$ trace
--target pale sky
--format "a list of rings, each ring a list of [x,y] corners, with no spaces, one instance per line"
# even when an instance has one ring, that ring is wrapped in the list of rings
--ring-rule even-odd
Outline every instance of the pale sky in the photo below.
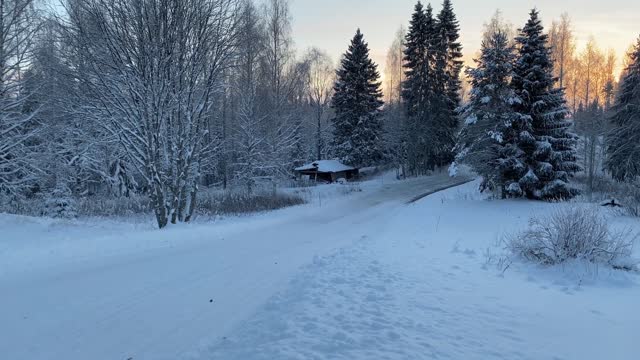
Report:
[[[529,10],[534,7],[538,8],[546,28],[565,11],[570,14],[578,41],[578,52],[591,34],[602,49],[614,48],[620,61],[622,56],[640,34],[640,0],[538,0],[534,1],[494,0],[453,0],[454,9],[460,22],[462,42],[466,59],[471,59],[480,47],[481,35],[483,24],[489,20],[497,9],[501,10],[505,19],[512,23],[516,28],[522,27],[528,18]],[[404,24],[407,28],[416,0],[291,0],[291,13],[293,20],[293,34],[297,49],[301,52],[312,46],[325,50],[337,61],[347,47],[357,28],[360,27],[371,49],[372,56],[379,66],[379,71],[383,71],[387,51],[399,26]],[[441,0],[437,0],[432,3],[436,13],[441,7]]]

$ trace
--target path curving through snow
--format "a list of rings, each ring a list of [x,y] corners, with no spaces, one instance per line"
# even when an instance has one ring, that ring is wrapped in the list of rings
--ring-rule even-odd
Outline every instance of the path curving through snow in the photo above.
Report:
[[[484,253],[488,248],[496,252],[495,242],[502,234],[523,227],[532,214],[546,213],[558,206],[577,206],[573,204],[550,204],[538,202],[485,200],[477,194],[476,182],[438,193],[405,207],[392,209],[385,215],[384,224],[330,255],[318,258],[297,275],[290,285],[230,333],[196,352],[190,359],[206,360],[263,360],[278,359],[369,360],[458,359],[481,360],[591,360],[607,359],[634,360],[638,358],[640,275],[594,267],[538,268],[514,261],[507,270],[488,263]],[[640,227],[637,220],[610,216],[611,225]]]
[[[68,360],[181,359],[224,337],[267,303],[275,295],[287,289],[303,268],[341,248],[347,248],[361,239],[384,230],[389,214],[406,206],[406,202],[419,194],[450,184],[453,180],[443,175],[403,181],[376,180],[362,185],[363,192],[308,205],[220,223],[179,226],[163,231],[142,227],[122,226],[111,224],[86,226],[4,215],[0,215],[0,223],[5,231],[0,237],[0,353],[3,358],[15,360],[63,359]]]

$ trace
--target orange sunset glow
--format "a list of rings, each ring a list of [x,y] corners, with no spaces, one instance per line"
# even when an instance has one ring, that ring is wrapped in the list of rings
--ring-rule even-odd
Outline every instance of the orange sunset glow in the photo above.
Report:
[[[590,37],[593,36],[599,47],[605,51],[613,48],[617,57],[616,75],[620,74],[624,57],[630,46],[640,34],[640,2],[627,0],[597,1],[590,0],[584,1],[579,0],[557,1],[552,0],[526,1],[492,0],[480,2],[473,0],[454,0],[453,4],[457,12],[461,33],[465,63],[472,66],[472,60],[480,47],[482,27],[498,9],[515,28],[521,27],[527,19],[528,11],[534,7],[538,8],[547,31],[553,20],[558,20],[565,11],[571,18],[578,52],[582,51]],[[306,44],[311,44],[327,51],[337,60],[344,51],[348,40],[357,26],[361,28],[371,48],[372,57],[378,64],[383,77],[387,49],[392,43],[394,34],[401,25],[406,28],[415,0],[347,0],[328,0],[324,1],[306,0],[292,0],[293,32],[298,50],[304,50]],[[434,11],[440,8],[440,1],[432,1]]]

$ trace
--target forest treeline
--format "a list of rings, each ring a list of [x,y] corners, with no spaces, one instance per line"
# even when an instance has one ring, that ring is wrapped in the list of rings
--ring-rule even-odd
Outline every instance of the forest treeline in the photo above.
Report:
[[[566,14],[546,30],[536,10],[518,31],[498,14],[485,25],[482,48],[473,67],[464,70],[459,24],[451,0],[444,0],[439,11],[419,3],[414,7],[407,30],[399,30],[386,58],[384,84],[377,65],[371,59],[365,35],[354,25],[354,35],[338,65],[321,49],[296,50],[293,38],[288,0],[131,0],[65,0],[56,12],[43,11],[33,0],[11,0],[0,3],[0,196],[3,212],[27,200],[59,198],[126,197],[139,193],[148,197],[159,227],[192,220],[202,187],[236,187],[252,194],[258,180],[279,181],[292,178],[292,169],[312,160],[335,158],[355,167],[393,165],[401,176],[423,175],[452,164],[467,163],[484,178],[483,187],[505,197],[552,199],[575,197],[579,190],[570,184],[575,174],[607,174],[621,181],[634,182],[640,170],[637,148],[640,65],[640,42],[630,50],[620,82],[615,78],[616,54],[600,50],[594,40],[578,51],[570,19]]]

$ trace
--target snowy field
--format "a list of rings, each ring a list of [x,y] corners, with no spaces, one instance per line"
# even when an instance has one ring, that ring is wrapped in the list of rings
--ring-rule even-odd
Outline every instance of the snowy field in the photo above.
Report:
[[[456,182],[444,175],[398,182],[389,177],[373,180],[349,189],[335,185],[308,190],[309,204],[254,216],[176,226],[163,231],[153,230],[153,224],[100,220],[64,221],[0,215],[0,358],[13,360],[194,359],[637,359],[640,348],[637,341],[640,330],[640,275],[581,265],[545,269],[514,262],[506,270],[488,263],[486,254],[500,254],[496,243],[504,234],[523,228],[531,215],[545,213],[565,205],[523,201],[493,201],[477,193],[475,182],[445,190],[408,205],[409,199]],[[606,213],[612,226],[640,228],[637,220]]]

